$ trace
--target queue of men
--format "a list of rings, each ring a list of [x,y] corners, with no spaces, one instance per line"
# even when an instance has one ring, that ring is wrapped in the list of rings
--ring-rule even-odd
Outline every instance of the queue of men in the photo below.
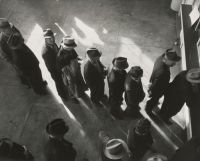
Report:
[[[64,36],[59,48],[55,41],[54,32],[50,29],[45,29],[43,34],[45,41],[42,51],[42,57],[49,72],[55,83],[59,96],[66,101],[71,100],[75,103],[79,103],[78,98],[83,97],[86,90],[90,90],[90,97],[92,102],[97,106],[101,106],[105,98],[104,89],[105,84],[104,80],[107,78],[109,90],[109,97],[108,101],[110,106],[110,113],[117,119],[122,119],[125,117],[138,118],[142,118],[139,104],[146,98],[141,79],[143,75],[143,69],[139,66],[132,66],[128,72],[126,70],[129,66],[126,57],[117,57],[112,60],[112,67],[109,71],[103,64],[100,59],[102,54],[97,48],[92,47],[87,49],[86,54],[87,58],[82,76],[81,69],[81,59],[75,50],[77,45],[74,39],[70,36]],[[183,71],[179,73],[170,84],[170,68],[174,66],[181,59],[173,49],[167,49],[164,54],[158,57],[155,62],[150,80],[150,85],[148,91],[149,99],[146,103],[145,110],[150,117],[153,115],[152,110],[158,105],[160,97],[164,96],[164,101],[159,112],[159,116],[168,124],[170,124],[170,118],[178,113],[181,109],[184,103],[188,103],[189,108],[191,103],[190,98],[194,93],[200,91],[194,91],[192,87],[197,86],[199,90],[200,81],[200,68]],[[13,66],[22,84],[33,89],[36,94],[43,95],[47,94],[46,88],[47,82],[42,79],[42,75],[39,66],[39,62],[29,47],[24,43],[24,39],[19,30],[13,24],[9,23],[7,19],[0,18],[0,49],[1,57]],[[122,160],[125,153],[136,159],[140,159],[150,147],[153,142],[151,135],[149,134],[150,124],[147,120],[141,120],[138,126],[130,129],[127,144],[118,139],[110,140],[104,135],[104,138],[100,137],[102,141],[102,153],[105,158],[101,161],[110,160]],[[67,158],[69,160],[75,160],[76,154],[72,144],[63,139],[64,135],[68,130],[68,128],[63,120],[58,118],[47,125],[46,131],[49,135],[49,141],[45,153],[47,161],[61,161]],[[123,95],[125,96],[125,100],[127,107],[124,111],[120,108],[124,99]],[[114,148],[121,149],[122,151],[119,156],[113,153]],[[142,140],[139,143],[131,138],[136,135]],[[144,140],[148,141],[148,145],[143,145]],[[65,156],[68,152],[72,155]],[[68,151],[62,150],[66,148]],[[143,139],[141,136],[145,136]]]

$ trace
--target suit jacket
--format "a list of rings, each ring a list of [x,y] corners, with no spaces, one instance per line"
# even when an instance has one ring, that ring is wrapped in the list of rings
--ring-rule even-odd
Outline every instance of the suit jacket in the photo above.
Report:
[[[143,88],[142,83],[141,81],[137,82],[131,78],[130,74],[127,74],[127,76],[125,82],[125,100],[128,106],[138,106],[139,103],[144,99],[145,95]]]
[[[85,65],[84,68],[84,77],[87,85],[91,88],[91,87],[95,87],[97,85],[101,85],[103,83],[104,85],[104,81],[105,75],[104,68],[103,64],[99,61],[98,60],[98,64],[100,68],[100,70],[99,70],[93,65],[91,61],[88,60]]]
[[[76,151],[73,147],[73,144],[63,139],[64,140],[60,140],[62,141],[53,138],[49,138],[49,139],[45,146],[44,153],[46,160],[47,161],[75,161],[76,155]]]
[[[152,92],[152,95],[163,95],[168,86],[170,79],[170,70],[169,68],[163,61],[164,54],[157,58],[157,59],[154,64],[153,71],[150,78],[150,83],[152,83],[152,84],[149,90]]]
[[[124,70],[120,72],[113,69],[112,68],[107,77],[107,78],[109,89],[109,93],[110,97],[112,94],[113,98],[115,95],[117,99],[118,98],[122,97],[122,95],[124,91],[124,85],[126,77],[127,74],[125,70]]]
[[[43,47],[42,52],[42,56],[44,60],[46,66],[50,73],[57,71],[57,60],[56,62],[58,51],[58,47],[55,43],[52,47],[46,44]]]

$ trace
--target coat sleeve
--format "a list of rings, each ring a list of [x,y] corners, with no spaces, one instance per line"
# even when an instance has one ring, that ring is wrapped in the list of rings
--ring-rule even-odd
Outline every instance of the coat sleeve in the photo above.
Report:
[[[91,77],[93,77],[93,73],[91,64],[87,63],[86,63],[84,67],[84,78],[86,82],[87,85],[90,86],[94,83],[93,82],[94,78]]]

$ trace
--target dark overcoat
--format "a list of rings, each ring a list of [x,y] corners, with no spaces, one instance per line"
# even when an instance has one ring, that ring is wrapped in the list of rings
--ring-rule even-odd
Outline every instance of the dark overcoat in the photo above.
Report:
[[[127,76],[125,82],[125,99],[127,106],[128,109],[137,109],[138,111],[139,107],[139,103],[144,99],[145,95],[143,88],[142,83],[141,81],[137,82],[136,81],[132,79],[130,74],[127,74]]]
[[[134,158],[139,159],[141,159],[144,155],[151,147],[153,143],[153,139],[151,134],[150,131],[147,133],[143,135],[139,134],[136,130],[135,125],[135,123],[131,123],[129,129],[128,128],[127,144],[132,153]]]
[[[72,50],[65,50],[61,47],[58,54],[57,60],[59,69],[62,71],[62,75],[64,83],[69,90],[70,94],[74,97],[81,97],[87,89],[87,87],[85,83],[82,75],[81,72],[80,64],[78,62],[78,55],[74,49]]]
[[[42,57],[49,72],[50,72],[51,76],[55,82],[55,83],[58,93],[61,97],[67,97],[67,92],[65,91],[65,87],[63,82],[62,79],[62,74],[60,70],[58,68],[57,61],[58,47],[55,42],[55,44],[51,46],[50,46],[46,44],[43,46],[42,51]]]
[[[186,79],[186,77],[187,71],[183,71],[179,73],[169,85],[168,89],[164,97],[164,101],[162,105],[161,110],[160,112],[163,117],[167,117],[165,118],[168,119],[175,115],[180,111],[184,104],[184,103],[188,103],[189,98],[192,91],[191,85]]]
[[[119,71],[112,69],[111,70],[108,74],[107,78],[109,89],[109,99],[110,101],[114,101],[118,103],[119,104],[121,104],[123,100],[123,99],[124,85],[126,77],[127,74],[125,70]]]
[[[46,161],[75,161],[76,155],[77,154],[75,149],[73,148],[73,144],[63,139],[64,140],[59,140],[52,138],[51,137],[45,145],[44,154]]]
[[[99,61],[98,60],[99,70],[97,68],[92,62],[88,60],[85,65],[84,68],[84,78],[86,82],[86,83],[90,89],[91,93],[91,97],[92,101],[99,101],[103,98],[104,92],[104,83],[105,75],[104,68],[103,64]]]
[[[168,66],[163,62],[164,54],[157,58],[157,59],[154,64],[153,70],[150,78],[150,83],[153,85],[151,85],[149,90],[151,91],[152,95],[152,96],[156,96],[161,97],[164,93],[168,86],[170,79],[170,70]]]

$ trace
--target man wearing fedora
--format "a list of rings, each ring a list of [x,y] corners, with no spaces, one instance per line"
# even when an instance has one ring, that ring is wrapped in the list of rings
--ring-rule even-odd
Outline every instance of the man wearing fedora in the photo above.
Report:
[[[122,118],[122,114],[121,105],[123,100],[124,86],[125,81],[127,73],[125,69],[127,69],[129,65],[128,66],[127,58],[121,57],[115,57],[112,62],[113,66],[111,70],[108,74],[107,78],[109,90],[109,103],[111,107],[111,114],[117,118]]]
[[[94,48],[88,48],[87,51],[87,57],[88,59],[86,63],[85,62],[84,71],[84,76],[86,83],[88,86],[90,90],[91,94],[91,98],[92,102],[98,105],[100,105],[100,100],[101,102],[104,96],[104,80],[107,74],[107,71],[105,67],[101,62],[100,60],[101,54],[98,49]]]
[[[116,138],[112,139],[110,139],[110,138],[104,131],[100,131],[99,134],[99,156],[98,161],[131,161],[132,159],[132,155],[126,143],[121,139]]]
[[[154,64],[153,70],[150,79],[150,85],[148,91],[150,99],[147,102],[145,109],[147,113],[151,116],[152,114],[152,109],[158,104],[159,100],[164,94],[168,87],[170,79],[170,67],[172,67],[176,65],[176,62],[180,61],[181,57],[178,56],[176,52],[172,49],[167,49],[166,52],[157,58]]]
[[[63,39],[58,55],[57,59],[58,61],[58,66],[62,72],[63,79],[64,83],[68,89],[69,94],[71,97],[72,101],[76,102],[74,103],[78,103],[78,102],[77,98],[82,97],[87,89],[87,87],[84,81],[83,77],[81,73],[81,70],[79,62],[80,59],[74,48],[77,46],[77,45],[74,40],[75,39],[70,36],[65,36]]]
[[[57,44],[55,42],[55,38],[54,34],[51,29],[48,28],[43,31],[43,35],[45,40],[45,43],[42,49],[42,57],[49,72],[50,72],[51,76],[55,83],[56,87],[58,93],[61,97],[66,99],[67,97],[67,92],[62,79],[61,71],[59,69],[58,71],[57,62],[58,49],[59,51]]]
[[[169,119],[175,115],[180,111],[184,104],[185,102],[189,108],[190,107],[191,107],[194,102],[198,102],[193,99],[199,100],[199,98],[194,96],[196,95],[196,93],[193,89],[196,85],[199,91],[200,80],[200,68],[193,68],[195,69],[186,70],[179,73],[169,85],[168,89],[164,97],[164,101],[159,112],[160,117],[168,124],[170,124],[170,123]],[[197,90],[197,94],[200,94],[200,92],[198,91]]]
[[[125,82],[125,99],[127,106],[126,110],[125,111],[125,115],[133,117],[141,117],[141,115],[139,111],[140,110],[139,103],[142,102],[145,96],[144,89],[143,91],[143,86],[141,80],[142,75],[143,77],[143,69],[139,66],[133,66],[128,73]]]
[[[28,87],[32,87],[35,93],[40,94],[46,94],[46,88],[47,82],[43,81],[41,71],[39,67],[39,62],[34,54],[29,48],[29,47],[24,44],[24,39],[18,29],[12,24],[8,22],[9,21],[1,17],[0,22],[0,28],[1,32],[0,41],[0,47],[5,58],[7,60],[11,63],[16,70],[17,73],[20,79],[22,84],[28,85]]]
[[[64,139],[64,135],[68,132],[69,128],[65,123],[63,119],[59,118],[57,119],[55,119],[49,123],[46,127],[46,131],[49,136],[49,138],[44,148],[44,154],[46,161],[75,161],[76,155],[77,154],[75,149],[73,148],[73,144],[70,142]]]

